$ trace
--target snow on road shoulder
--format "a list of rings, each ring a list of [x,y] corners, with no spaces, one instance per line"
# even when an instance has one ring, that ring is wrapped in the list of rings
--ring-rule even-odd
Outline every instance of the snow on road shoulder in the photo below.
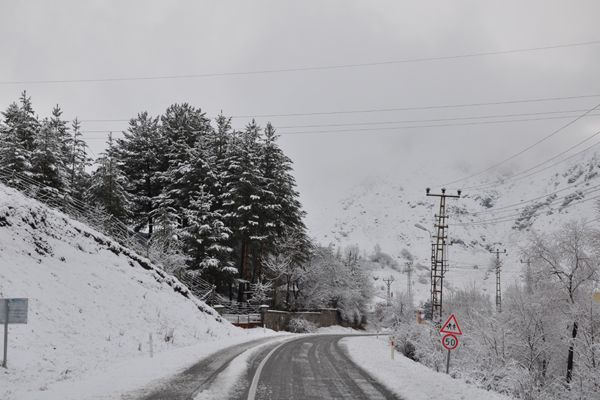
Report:
[[[230,324],[204,303],[191,295],[187,288],[144,258],[89,227],[14,190],[0,184],[0,297],[29,298],[29,323],[9,326],[8,369],[0,368],[0,400],[95,398],[90,394],[132,389],[160,376],[167,376],[174,371],[226,346],[246,341],[265,334],[261,328],[250,333]]]
[[[45,391],[35,392],[24,392],[17,394],[15,398],[33,400],[80,400],[84,399],[105,400],[120,398],[125,394],[154,384],[182,372],[196,363],[227,347],[250,341],[262,337],[274,336],[274,341],[278,341],[279,334],[271,330],[251,329],[241,335],[235,336],[216,338],[197,345],[175,349],[157,354],[153,358],[147,357],[131,359],[119,361],[101,370],[91,371],[75,381],[64,381],[49,385]]]
[[[433,399],[456,400],[508,400],[512,398],[496,393],[483,390],[458,379],[454,379],[445,374],[436,372],[419,363],[413,361],[396,352],[395,360],[391,360],[390,350],[385,337],[378,338],[372,337],[344,338],[341,343],[347,348],[350,358],[374,378],[405,400],[429,400]]]
[[[240,391],[244,385],[243,374],[247,372],[253,357],[266,347],[278,343],[295,339],[286,334],[285,336],[259,345],[247,350],[230,362],[226,369],[218,375],[218,376],[208,389],[202,391],[195,396],[193,400],[208,400],[232,398],[235,393]]]

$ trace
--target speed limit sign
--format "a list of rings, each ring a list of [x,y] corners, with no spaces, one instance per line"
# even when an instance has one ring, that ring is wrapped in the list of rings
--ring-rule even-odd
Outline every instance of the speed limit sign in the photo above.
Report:
[[[448,351],[453,350],[458,346],[459,342],[458,337],[452,334],[448,334],[442,337],[442,344]]]

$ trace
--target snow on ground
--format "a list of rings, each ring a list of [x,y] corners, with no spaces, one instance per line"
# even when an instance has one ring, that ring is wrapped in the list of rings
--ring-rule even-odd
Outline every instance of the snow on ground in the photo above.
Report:
[[[46,390],[37,392],[23,391],[17,393],[15,399],[39,400],[109,400],[121,398],[123,394],[154,385],[164,379],[175,375],[185,370],[202,359],[210,357],[214,353],[224,348],[265,336],[278,334],[270,330],[264,331],[260,328],[245,330],[240,330],[239,334],[226,337],[216,337],[208,339],[201,343],[190,346],[170,349],[156,355],[152,358],[145,356],[120,360],[112,364],[108,364],[96,370],[90,370],[77,379],[53,383],[48,386]],[[227,369],[228,378],[221,380],[216,390],[226,394],[233,388],[232,377],[237,377],[237,368],[245,368],[245,364],[238,361],[232,369]],[[217,396],[208,398],[214,399],[226,397]]]
[[[396,352],[394,361],[391,357],[390,348],[387,342],[388,338],[384,336],[378,337],[366,337],[346,338],[342,340],[342,344],[346,346],[351,359],[377,380],[394,392],[404,400],[429,400],[433,399],[456,400],[509,400],[509,397],[492,392],[483,390],[458,379],[454,379],[448,375],[436,372],[417,362],[411,360]]]
[[[449,225],[448,236],[451,244],[448,248],[449,270],[443,283],[450,290],[475,284],[488,294],[493,294],[495,289],[494,275],[489,273],[493,258],[489,250],[508,249],[508,254],[504,258],[503,281],[507,284],[522,281],[523,270],[521,249],[527,242],[531,230],[550,233],[569,220],[591,221],[598,217],[594,199],[599,195],[600,175],[600,154],[589,153],[538,174],[520,176],[499,183],[491,176],[477,177],[464,188],[462,198],[448,200]],[[309,231],[321,243],[340,247],[357,244],[366,256],[378,245],[398,263],[396,268],[382,267],[372,270],[376,292],[376,301],[385,301],[387,289],[383,279],[393,275],[392,293],[405,292],[407,287],[406,254],[410,254],[414,259],[412,282],[414,297],[417,303],[429,299],[431,243],[430,235],[434,233],[434,215],[439,212],[439,199],[425,196],[426,182],[438,182],[440,178],[421,170],[405,170],[399,176],[395,170],[393,175],[371,177],[355,184],[339,202],[323,208],[321,216],[308,220]],[[432,186],[432,192],[438,193],[440,187]],[[520,229],[513,229],[517,222]],[[454,188],[448,193],[457,193]]]
[[[124,380],[131,378],[130,385],[141,384],[151,378],[166,374],[226,345],[248,340],[265,333],[260,329],[250,334],[221,319],[215,311],[191,296],[187,289],[174,278],[165,274],[143,258],[123,248],[105,236],[5,186],[0,186],[0,298],[29,297],[29,319],[27,325],[9,325],[8,369],[0,371],[0,399],[5,400],[35,399],[42,392],[52,393],[55,388],[64,388],[91,375],[107,373],[97,390],[126,389]],[[155,358],[150,359],[150,334]],[[170,355],[160,362],[163,352]],[[86,390],[93,387],[92,381]],[[174,339],[167,342],[169,335]]]

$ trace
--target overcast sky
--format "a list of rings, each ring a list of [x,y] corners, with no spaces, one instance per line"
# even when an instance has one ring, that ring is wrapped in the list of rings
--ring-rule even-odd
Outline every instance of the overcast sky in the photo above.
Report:
[[[9,83],[16,81],[68,80],[222,73],[406,60],[560,45],[600,40],[600,1],[587,1],[346,1],[247,1],[2,1],[0,11],[0,106],[2,110],[26,88],[39,115],[48,116],[54,103],[61,105],[67,118],[125,120],[144,110],[157,115],[173,102],[188,102],[202,108],[212,118],[222,109],[225,114],[238,116],[404,108],[600,94],[600,44],[485,56],[336,69],[178,79],[57,83]],[[282,147],[293,160],[303,201],[310,216],[324,204],[344,196],[346,189],[370,176],[387,176],[401,182],[414,172],[423,173],[422,186],[436,185],[479,170],[524,148],[600,102],[600,96],[568,100],[457,108],[257,118],[262,125],[269,119],[280,129]],[[598,129],[600,117],[587,117],[510,163],[509,168],[523,168],[573,145]],[[84,122],[85,135],[94,153],[101,152],[106,133],[89,131],[124,130],[127,122]],[[442,119],[545,112],[572,111],[564,114],[484,119],[380,124],[384,122]],[[455,125],[466,122],[543,118],[550,116],[567,118],[478,125]],[[307,128],[293,126],[343,124],[350,123],[362,125]],[[322,131],[374,128],[386,129],[334,133]],[[393,127],[434,124],[447,126],[403,129]],[[234,125],[241,128],[249,118],[235,118]],[[322,133],[287,134],[314,130]]]

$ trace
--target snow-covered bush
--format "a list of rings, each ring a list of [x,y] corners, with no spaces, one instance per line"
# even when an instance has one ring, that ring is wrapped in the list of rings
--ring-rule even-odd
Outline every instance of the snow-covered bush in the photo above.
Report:
[[[294,318],[289,321],[288,326],[288,331],[295,333],[310,333],[316,331],[316,325],[305,319],[301,318]]]

